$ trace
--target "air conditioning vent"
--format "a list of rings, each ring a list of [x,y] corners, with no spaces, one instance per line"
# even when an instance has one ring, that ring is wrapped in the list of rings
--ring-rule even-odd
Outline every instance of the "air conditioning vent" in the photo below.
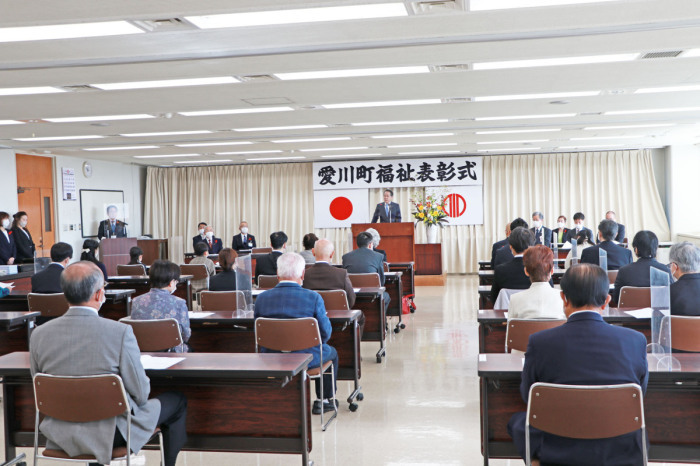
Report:
[[[468,71],[470,68],[468,64],[450,64],[448,65],[439,65],[431,66],[430,68],[432,72],[455,72]]]
[[[420,14],[443,13],[446,11],[456,11],[465,10],[463,0],[433,0],[435,1],[412,2],[409,4],[414,14]]]
[[[285,105],[294,104],[295,102],[285,97],[271,97],[267,98],[257,98],[241,99],[245,102],[253,106],[268,106]]]
[[[278,78],[272,75],[260,74],[262,75],[255,75],[235,76],[243,82],[265,82],[278,81]]]
[[[442,99],[443,104],[444,103],[464,103],[471,102],[473,98],[469,97],[454,97],[452,98],[448,98]]]
[[[85,92],[100,91],[100,89],[93,87],[89,85],[69,85],[67,86],[62,86],[59,88],[72,92]]]
[[[644,54],[640,59],[651,59],[668,58],[672,58],[676,57],[682,53],[682,50],[676,50],[672,51],[651,52]]]
[[[191,30],[196,28],[185,20],[178,18],[168,18],[166,19],[144,20],[135,20],[131,22],[138,27],[148,32],[156,32],[179,30],[187,29]]]

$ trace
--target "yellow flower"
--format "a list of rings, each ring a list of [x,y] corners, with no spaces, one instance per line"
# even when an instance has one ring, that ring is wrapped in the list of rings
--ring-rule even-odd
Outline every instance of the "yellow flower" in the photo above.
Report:
[[[419,215],[419,216],[421,219],[425,218],[425,214],[421,212]]]
[[[418,204],[417,206],[418,210],[423,210],[423,206],[422,204]]]
[[[436,208],[439,212],[440,210],[441,212],[442,208],[441,206],[437,206]]]

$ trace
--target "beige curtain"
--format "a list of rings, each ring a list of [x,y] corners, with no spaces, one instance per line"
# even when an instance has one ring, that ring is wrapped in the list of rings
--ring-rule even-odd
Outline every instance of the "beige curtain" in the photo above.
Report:
[[[662,242],[670,239],[669,228],[657,190],[649,150],[604,152],[494,156],[484,157],[484,225],[446,227],[440,231],[438,239],[443,245],[443,264],[448,273],[476,272],[478,259],[489,259],[491,244],[504,237],[505,224],[520,216],[530,223],[532,211],[539,210],[545,214],[545,225],[555,227],[557,216],[563,214],[571,225],[574,212],[581,211],[586,215],[586,225],[594,230],[607,211],[615,210],[619,222],[625,224],[630,242],[637,230],[646,229],[654,231]],[[191,239],[196,233],[197,222],[204,221],[213,225],[216,233],[228,247],[241,219],[247,220],[260,245],[268,245],[270,232],[284,229],[296,249],[300,249],[303,235],[312,231],[335,242],[338,257],[349,250],[349,228],[313,230],[312,164],[294,164],[223,166],[219,167],[149,168],[145,204],[145,231],[161,237],[179,238],[186,251],[191,250]],[[410,198],[417,190],[410,188],[397,188],[394,200],[400,204],[404,221],[412,221]],[[382,197],[382,189],[370,189],[370,214]],[[425,242],[425,230],[420,224],[416,229],[416,243]],[[181,245],[170,251],[176,261],[183,250]]]

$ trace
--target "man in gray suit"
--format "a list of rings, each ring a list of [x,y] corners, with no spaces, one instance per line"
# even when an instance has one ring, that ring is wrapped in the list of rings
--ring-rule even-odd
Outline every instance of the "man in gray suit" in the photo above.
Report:
[[[385,279],[383,265],[383,256],[373,251],[372,234],[364,232],[357,235],[356,241],[358,248],[342,256],[342,263],[349,273],[379,273],[381,287],[385,285]],[[388,293],[384,292],[385,309],[388,307],[390,300]]]
[[[103,274],[94,263],[84,261],[68,266],[61,275],[61,286],[70,307],[66,314],[39,327],[33,332],[30,344],[31,366],[32,375],[39,373],[69,376],[80,376],[113,373],[122,378],[132,412],[131,449],[136,454],[152,436],[156,426],[161,426],[165,444],[165,466],[174,466],[179,451],[185,443],[186,398],[180,393],[168,392],[149,400],[150,382],[140,362],[140,352],[131,327],[121,323],[99,317],[98,312],[105,299]],[[110,464],[113,448],[126,445],[127,420],[125,414],[113,418],[84,424],[67,422],[47,417],[41,422],[40,429],[47,439],[47,448],[61,449],[71,456],[86,454],[94,455],[100,464]]]

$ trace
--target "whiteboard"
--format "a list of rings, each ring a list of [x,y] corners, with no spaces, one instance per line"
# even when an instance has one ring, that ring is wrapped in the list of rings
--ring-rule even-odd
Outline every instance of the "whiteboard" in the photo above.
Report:
[[[115,190],[96,190],[80,189],[81,222],[82,238],[97,237],[99,223],[107,218],[106,210],[108,206],[113,205],[117,206],[118,210],[117,220],[128,222],[128,205],[124,203],[124,192]]]

